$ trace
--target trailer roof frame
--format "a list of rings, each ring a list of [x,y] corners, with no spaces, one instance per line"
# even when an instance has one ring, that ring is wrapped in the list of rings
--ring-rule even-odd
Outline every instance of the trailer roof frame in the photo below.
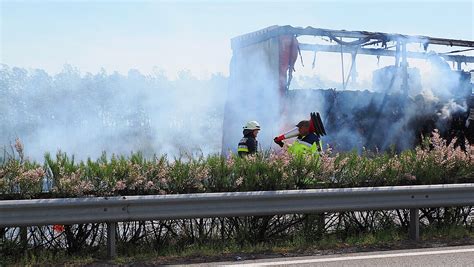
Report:
[[[274,25],[261,30],[238,36],[231,39],[231,48],[234,50],[267,40],[282,35],[294,35],[301,36],[305,35],[314,36],[325,36],[331,38],[337,37],[340,38],[357,38],[369,41],[379,41],[383,42],[400,41],[404,43],[419,43],[424,45],[425,47],[430,44],[439,45],[465,47],[474,47],[474,41],[433,37],[418,35],[409,35],[378,32],[359,31],[336,30],[308,27],[304,28],[298,27],[294,27],[289,25],[281,26]]]

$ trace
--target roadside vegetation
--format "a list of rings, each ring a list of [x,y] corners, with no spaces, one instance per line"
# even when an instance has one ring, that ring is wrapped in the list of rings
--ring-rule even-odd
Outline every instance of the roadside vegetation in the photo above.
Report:
[[[215,240],[203,243],[197,243],[180,246],[166,247],[156,250],[144,244],[140,245],[131,245],[127,243],[118,243],[118,257],[112,261],[106,260],[106,249],[104,245],[91,249],[86,249],[72,253],[64,250],[55,250],[40,248],[32,248],[25,251],[18,248],[5,251],[0,261],[0,265],[34,266],[41,265],[89,265],[99,264],[103,266],[109,264],[113,265],[120,264],[146,264],[150,265],[195,263],[217,261],[236,261],[250,259],[312,255],[327,255],[339,253],[346,253],[396,249],[406,249],[439,246],[474,245],[474,230],[462,226],[440,227],[431,226],[422,228],[421,238],[422,242],[416,243],[409,240],[404,229],[388,229],[373,233],[354,233],[348,236],[343,236],[337,233],[330,234],[319,239],[309,239],[299,235],[285,240],[281,239],[264,242],[239,244],[232,240],[226,241]]]
[[[157,194],[170,194],[247,191],[370,186],[457,183],[474,182],[474,146],[466,143],[464,151],[460,146],[454,146],[457,140],[452,140],[449,145],[436,130],[430,139],[426,139],[422,146],[399,153],[363,151],[361,154],[356,152],[334,153],[328,147],[320,157],[292,157],[284,150],[278,152],[270,151],[259,155],[242,158],[232,155],[226,158],[219,155],[201,156],[185,155],[171,159],[164,155],[147,158],[140,153],[133,153],[129,156],[104,154],[97,160],[76,161],[74,157],[61,152],[53,156],[46,153],[44,163],[31,162],[24,154],[22,142],[18,139],[11,150],[5,150],[0,166],[0,198],[5,199],[24,199],[54,197],[76,197],[89,196]]]
[[[474,183],[474,146],[466,143],[463,149],[453,145],[456,141],[446,142],[436,131],[417,148],[399,153],[370,151],[337,153],[327,149],[318,157],[292,157],[284,150],[277,152],[270,151],[252,157],[240,158],[235,156],[223,157],[218,155],[200,156],[183,155],[176,158],[169,158],[164,155],[147,158],[138,152],[128,156],[104,155],[96,160],[76,161],[73,157],[60,152],[54,156],[47,154],[43,163],[28,160],[20,140],[16,141],[12,148],[4,151],[0,164],[0,199],[22,199],[121,195],[172,194],[320,188],[457,183]],[[119,246],[117,263],[148,261],[176,262],[180,258],[199,260],[198,254],[212,258],[229,260],[240,255],[271,254],[311,253],[321,250],[373,247],[402,247],[407,242],[407,234],[409,214],[408,210],[348,212],[317,214],[302,214],[131,222],[118,223],[117,237]],[[0,251],[2,263],[27,264],[37,264],[79,261],[81,265],[105,259],[105,224],[98,223],[76,225],[27,227],[27,240],[22,240],[19,228],[0,228]],[[421,209],[420,216],[422,237],[425,241],[442,240],[473,242],[473,224],[470,207]]]

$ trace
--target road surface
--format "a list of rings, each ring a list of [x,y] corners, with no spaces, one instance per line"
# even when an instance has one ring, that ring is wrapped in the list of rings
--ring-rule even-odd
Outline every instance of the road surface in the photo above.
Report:
[[[457,247],[399,250],[372,252],[343,254],[333,255],[322,255],[306,257],[278,258],[242,261],[224,262],[220,262],[191,265],[194,266],[239,266],[245,267],[250,266],[341,266],[425,266],[474,266],[474,246],[457,246]]]

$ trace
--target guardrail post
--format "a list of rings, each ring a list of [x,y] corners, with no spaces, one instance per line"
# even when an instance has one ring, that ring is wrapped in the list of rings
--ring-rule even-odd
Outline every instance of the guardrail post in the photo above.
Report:
[[[322,212],[324,213],[320,213],[318,217],[318,233],[317,233],[319,238],[321,239],[323,237],[325,230],[325,225],[326,213]]]
[[[419,236],[419,209],[417,208],[414,208],[410,209],[409,234],[411,240],[418,241],[419,241],[420,237]]]
[[[26,250],[28,245],[27,234],[28,234],[27,232],[27,228],[26,226],[22,226],[21,228],[20,226],[20,239],[21,247]]]
[[[107,222],[107,255],[108,259],[114,259],[116,256],[116,229],[117,223],[115,222]]]

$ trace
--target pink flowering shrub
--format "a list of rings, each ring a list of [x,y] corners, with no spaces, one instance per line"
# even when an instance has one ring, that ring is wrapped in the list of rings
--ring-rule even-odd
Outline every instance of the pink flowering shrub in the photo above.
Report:
[[[58,151],[55,158],[46,155],[43,167],[24,158],[23,146],[18,139],[14,146],[18,155],[5,160],[0,165],[0,196],[14,195],[21,198],[27,198],[46,193],[64,197],[91,195],[170,194],[185,193],[299,189],[312,188],[372,186],[416,184],[474,182],[474,146],[466,143],[464,150],[454,145],[456,140],[447,141],[441,138],[438,131],[434,131],[431,138],[425,140],[422,146],[399,153],[370,151],[335,153],[329,147],[316,156],[293,156],[284,148],[278,151],[270,151],[242,158],[235,155],[224,157],[217,155],[195,157],[187,156],[171,159],[160,157],[146,158],[140,153],[132,153],[129,157],[113,155],[109,157],[104,153],[99,159],[76,162],[74,158]]]
[[[40,193],[42,189],[42,184],[45,173],[42,167],[34,163],[28,162],[29,161],[23,162],[19,160],[11,159],[6,162],[0,167],[0,194],[4,194],[13,193],[20,195],[24,198],[29,198],[36,194]]]

